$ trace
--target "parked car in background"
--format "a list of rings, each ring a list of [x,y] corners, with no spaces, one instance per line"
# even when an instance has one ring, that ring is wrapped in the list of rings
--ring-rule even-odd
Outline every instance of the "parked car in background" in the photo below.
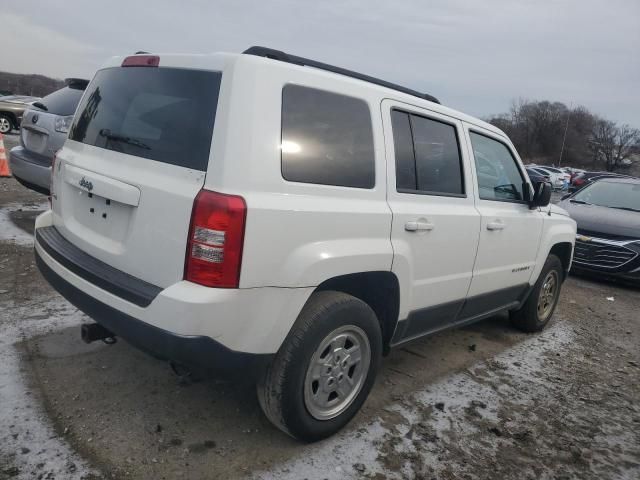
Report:
[[[549,176],[552,186],[556,190],[562,190],[568,188],[568,181],[565,176],[566,174],[556,169],[552,169],[549,167],[536,165],[528,167],[532,169],[537,173],[544,176]]]
[[[87,342],[117,337],[185,368],[203,369],[236,378],[256,378],[258,398],[267,417],[284,432],[306,441],[318,440],[338,431],[357,413],[371,390],[384,353],[413,339],[508,311],[514,324],[527,332],[541,331],[551,318],[570,266],[576,226],[564,211],[549,202],[552,190],[548,184],[530,184],[513,144],[499,128],[441,105],[434,97],[364,75],[270,49],[255,46],[243,54],[181,55],[137,55],[110,59],[86,88],[63,148],[57,154],[52,175],[51,209],[37,218],[35,230],[36,263],[45,277],[62,295],[98,322],[81,326]]]
[[[25,112],[21,128],[20,145],[13,148],[9,154],[10,168],[15,178],[26,187],[38,192],[49,195],[51,164],[55,152],[61,148],[66,138],[74,113],[88,83],[88,80],[78,79],[67,79],[65,87],[52,93],[32,104],[30,109]]]
[[[640,282],[640,178],[609,177],[592,182],[581,190],[563,198],[559,206],[568,212],[577,223],[577,233],[573,261],[573,270],[583,270],[609,276],[615,276]]]
[[[542,182],[552,184],[551,179],[549,175],[543,175],[543,174],[528,166],[527,165],[526,170],[527,174],[532,183]]]
[[[569,190],[570,192],[574,192],[579,190],[585,187],[591,183],[598,180],[608,178],[634,178],[627,175],[611,172],[585,172],[575,176],[572,180]]]
[[[14,129],[18,129],[22,120],[24,111],[29,108],[31,104],[39,99],[38,97],[10,95],[0,97],[0,133],[5,134],[10,132]]]

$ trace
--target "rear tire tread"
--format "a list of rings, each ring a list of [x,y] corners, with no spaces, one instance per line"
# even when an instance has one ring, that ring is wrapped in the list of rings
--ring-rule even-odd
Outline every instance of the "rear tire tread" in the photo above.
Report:
[[[282,409],[282,399],[286,373],[293,360],[296,349],[300,348],[303,340],[315,324],[315,319],[342,304],[353,302],[355,298],[345,293],[336,291],[321,291],[313,294],[302,310],[277,354],[260,379],[257,385],[257,394],[259,402],[267,418],[276,426],[285,433],[295,438],[299,438],[287,427]],[[361,302],[365,305],[369,308],[367,303]]]

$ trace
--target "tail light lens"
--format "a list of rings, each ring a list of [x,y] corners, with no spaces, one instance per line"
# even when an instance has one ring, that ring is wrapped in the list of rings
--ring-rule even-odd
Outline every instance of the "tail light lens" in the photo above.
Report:
[[[238,288],[239,282],[246,216],[246,203],[242,197],[201,190],[196,197],[193,208],[188,240],[185,265],[185,280],[210,287],[227,288]]]

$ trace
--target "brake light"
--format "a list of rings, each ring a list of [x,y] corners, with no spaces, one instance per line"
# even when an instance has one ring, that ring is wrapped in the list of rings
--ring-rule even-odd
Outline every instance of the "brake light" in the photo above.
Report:
[[[160,59],[159,56],[153,55],[135,55],[133,56],[126,57],[122,63],[121,67],[130,67],[134,66],[141,67],[158,67]]]
[[[201,190],[195,198],[188,238],[185,266],[185,280],[210,287],[231,288],[237,288],[239,283],[246,215],[246,203],[242,197]]]

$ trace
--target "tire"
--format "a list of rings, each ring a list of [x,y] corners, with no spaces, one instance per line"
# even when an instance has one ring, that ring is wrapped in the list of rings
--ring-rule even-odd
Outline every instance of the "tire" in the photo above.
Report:
[[[0,114],[0,133],[5,134],[9,133],[14,128],[12,119],[6,115],[2,114]]]
[[[528,298],[519,310],[510,312],[510,317],[513,324],[519,329],[525,332],[534,332],[541,331],[546,325],[554,313],[558,301],[564,273],[562,264],[559,258],[552,254],[547,258],[539,277]]]
[[[364,302],[345,293],[332,291],[322,291],[313,294],[304,307],[276,356],[259,381],[257,387],[258,399],[265,414],[272,423],[286,433],[302,441],[311,442],[326,438],[343,428],[356,414],[366,399],[373,385],[380,364],[382,352],[382,336],[379,322],[373,310]],[[360,348],[359,362],[356,363],[356,345]]]

